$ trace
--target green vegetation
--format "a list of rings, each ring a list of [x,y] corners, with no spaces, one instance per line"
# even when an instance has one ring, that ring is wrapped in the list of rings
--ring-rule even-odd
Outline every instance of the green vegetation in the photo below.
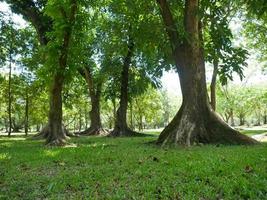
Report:
[[[235,0],[79,0],[0,0],[0,199],[50,199],[189,199],[267,199],[267,143],[267,81],[263,72],[266,68],[266,44],[267,0]],[[174,74],[175,78],[167,77]]]
[[[154,136],[115,139],[103,137],[85,137],[75,138],[71,140],[78,147],[52,148],[43,147],[40,141],[31,141],[18,136],[10,138],[0,137],[0,199],[122,199],[238,199],[265,199],[267,194],[267,173],[266,169],[267,163],[267,148],[266,144],[249,147],[245,146],[215,146],[209,145],[200,147],[169,149],[160,148],[149,142],[156,140]]]

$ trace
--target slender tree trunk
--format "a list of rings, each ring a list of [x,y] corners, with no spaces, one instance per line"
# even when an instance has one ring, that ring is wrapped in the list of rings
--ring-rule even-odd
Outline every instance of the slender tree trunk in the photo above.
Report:
[[[113,131],[109,135],[114,137],[125,136],[132,136],[136,134],[134,131],[130,130],[130,129],[127,124],[127,114],[128,98],[128,94],[129,74],[129,69],[131,64],[131,60],[133,56],[134,47],[134,43],[132,39],[133,38],[129,38],[128,45],[128,51],[126,57],[125,57],[123,66],[121,74],[121,85],[120,98],[119,107],[116,114],[115,126]]]
[[[264,112],[263,123],[266,124],[267,124],[267,112],[266,111]]]
[[[226,123],[229,124],[229,122],[230,116],[228,112],[224,113],[224,114],[223,118]]]
[[[25,122],[25,126],[24,124],[25,132],[25,136],[28,136],[29,120],[29,98],[28,91],[26,91],[25,107],[25,120],[24,118]]]
[[[216,110],[216,82],[218,71],[218,61],[216,61],[218,60],[214,61],[213,66],[214,67],[213,71],[212,80],[210,86],[210,92],[211,106],[215,112]]]
[[[183,99],[181,108],[170,123],[162,132],[159,137],[157,142],[162,145],[171,144],[179,144],[189,146],[193,144],[204,143],[244,144],[254,144],[258,142],[242,134],[228,126],[212,109],[209,102],[206,84],[204,53],[202,47],[203,45],[200,22],[197,14],[199,4],[198,0],[185,0],[185,9],[184,26],[188,36],[186,40],[180,41],[178,32],[168,4],[166,0],[156,0],[161,8],[161,12],[167,33],[169,36],[177,69],[179,76]]]
[[[5,117],[4,120],[4,121],[6,133],[8,133],[9,129],[9,126],[8,121]]]
[[[134,130],[133,119],[133,105],[131,101],[130,106],[130,126],[132,130]]]
[[[240,114],[239,116],[239,120],[240,124],[239,122],[240,126],[244,125],[244,118],[243,114]]]
[[[86,107],[84,115],[85,123],[85,129],[89,128],[88,127],[88,112],[87,107]]]
[[[114,99],[116,98],[112,99],[113,111],[114,127],[115,127],[116,119],[116,99]]]
[[[143,117],[141,113],[139,113],[139,131],[142,131],[143,129]]]
[[[8,78],[9,76],[8,83],[8,115],[9,125],[8,132],[8,136],[11,136],[12,122],[12,108],[11,110],[12,103],[12,99],[11,92],[12,94],[11,87],[12,82],[11,84],[12,72],[12,54],[10,50],[9,57],[9,74]]]
[[[82,127],[82,121],[81,110],[79,110],[79,133],[81,131]]]
[[[233,109],[231,109],[230,112],[230,116],[231,126],[235,126],[234,115]]]
[[[39,132],[40,130],[40,125],[38,123],[36,126],[36,132]]]

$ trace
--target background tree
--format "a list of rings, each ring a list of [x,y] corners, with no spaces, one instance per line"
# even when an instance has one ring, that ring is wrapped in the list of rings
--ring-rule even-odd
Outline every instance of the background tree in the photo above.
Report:
[[[1,65],[8,69],[8,91],[7,89],[8,102],[7,109],[9,126],[8,131],[8,136],[12,135],[11,134],[12,128],[12,105],[13,101],[12,90],[12,80],[14,64],[16,63],[15,57],[17,56],[19,50],[20,38],[18,29],[15,26],[15,24],[11,18],[11,14],[5,13],[7,14],[1,13],[0,31],[1,35],[0,40],[0,50],[2,55],[1,56]]]

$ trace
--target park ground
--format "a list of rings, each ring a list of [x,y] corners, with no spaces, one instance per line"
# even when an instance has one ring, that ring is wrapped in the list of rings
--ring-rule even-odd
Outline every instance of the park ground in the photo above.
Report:
[[[161,148],[151,143],[157,139],[157,132],[146,137],[124,138],[88,137],[71,138],[70,142],[76,144],[61,148],[50,148],[43,145],[44,141],[35,141],[27,139],[20,135],[15,135],[10,138],[0,135],[0,199],[99,199],[174,199],[263,199],[267,199],[267,143],[253,146],[232,146],[214,145],[196,146],[188,148]],[[248,135],[263,134],[262,130],[254,131],[247,130],[243,132]]]

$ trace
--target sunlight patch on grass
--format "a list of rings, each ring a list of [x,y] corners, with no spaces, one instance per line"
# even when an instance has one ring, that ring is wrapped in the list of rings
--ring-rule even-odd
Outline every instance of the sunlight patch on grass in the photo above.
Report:
[[[0,147],[10,147],[14,144],[11,142],[1,142],[0,145]]]
[[[58,155],[59,153],[59,151],[49,150],[44,150],[44,152],[45,156],[50,157],[54,157]]]
[[[3,140],[1,141],[9,139],[7,140],[11,141],[21,141],[26,139],[23,137],[9,137],[11,138],[5,137],[0,137],[0,141]]]
[[[7,160],[11,158],[7,153],[0,153],[0,160]]]

